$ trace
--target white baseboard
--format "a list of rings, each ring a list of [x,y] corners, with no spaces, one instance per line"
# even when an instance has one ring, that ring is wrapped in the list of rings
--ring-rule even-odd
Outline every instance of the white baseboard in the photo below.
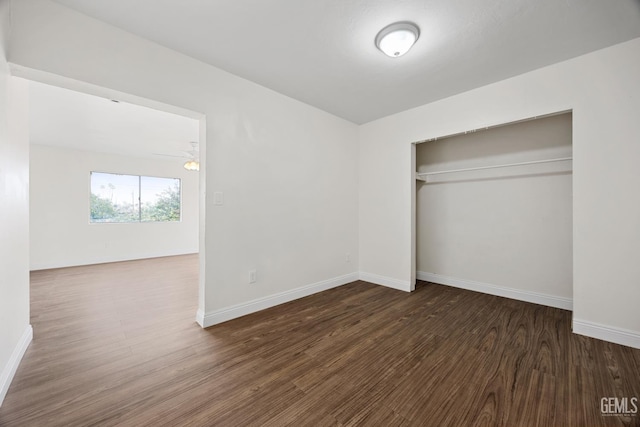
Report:
[[[100,257],[92,259],[61,262],[34,264],[30,266],[30,271],[34,271],[50,269],[63,268],[110,263],[130,261],[166,257],[186,255],[196,254],[199,252],[187,251],[177,251],[173,252],[167,251],[162,252],[138,254],[134,256],[120,257]]]
[[[346,284],[358,280],[358,273],[351,273],[349,274],[326,280],[294,289],[254,300],[228,307],[206,313],[199,310],[196,315],[196,321],[204,328],[253,313],[278,305]]]
[[[573,319],[573,326],[572,328],[574,333],[594,338],[639,349],[640,349],[640,332],[620,328],[616,328],[596,323],[578,319]]]
[[[20,363],[33,337],[33,330],[31,325],[28,325],[22,335],[18,343],[14,349],[10,357],[8,362],[2,370],[0,377],[0,406],[1,406]]]
[[[359,280],[360,280],[391,288],[407,292],[412,292],[411,284],[407,281],[387,277],[371,273],[363,272],[359,272]]]
[[[207,327],[204,325],[205,319],[205,314],[203,310],[199,308],[196,313],[196,321],[202,328]]]
[[[426,281],[479,292],[543,305],[569,310],[573,309],[572,299],[568,298],[528,291],[494,285],[463,279],[455,278],[427,272],[417,272],[417,279]]]

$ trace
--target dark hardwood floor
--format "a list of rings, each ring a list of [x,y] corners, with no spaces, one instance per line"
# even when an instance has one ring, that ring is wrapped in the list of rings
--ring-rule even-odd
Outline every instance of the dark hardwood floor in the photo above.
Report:
[[[32,276],[32,322],[35,335],[0,410],[0,426],[323,426],[342,425],[391,426],[603,426],[640,425],[640,416],[602,416],[600,402],[601,397],[640,397],[640,350],[571,334],[571,312],[422,282],[409,294],[360,281],[203,330],[194,321],[197,302],[197,256],[185,256],[34,272]]]

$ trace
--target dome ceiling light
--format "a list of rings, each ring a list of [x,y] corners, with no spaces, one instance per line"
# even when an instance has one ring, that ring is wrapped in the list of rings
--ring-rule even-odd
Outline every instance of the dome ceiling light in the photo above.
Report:
[[[413,45],[418,40],[420,32],[418,27],[414,24],[410,22],[398,22],[387,26],[378,33],[375,39],[376,46],[384,53],[390,57],[396,58],[401,56],[408,52]]]

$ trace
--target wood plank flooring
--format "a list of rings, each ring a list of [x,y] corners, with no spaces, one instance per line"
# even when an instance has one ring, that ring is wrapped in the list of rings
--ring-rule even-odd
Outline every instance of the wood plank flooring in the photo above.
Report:
[[[32,272],[32,322],[35,335],[0,410],[0,426],[467,426],[640,426],[640,416],[601,416],[601,397],[640,397],[640,350],[571,334],[571,312],[423,282],[410,294],[359,281],[203,330],[194,321],[197,302],[197,256],[176,257]]]

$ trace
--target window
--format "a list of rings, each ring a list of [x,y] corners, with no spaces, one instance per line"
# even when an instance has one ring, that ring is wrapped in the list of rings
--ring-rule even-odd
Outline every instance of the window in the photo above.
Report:
[[[165,178],[95,172],[91,172],[90,217],[90,223],[162,222],[181,221],[181,183],[179,178]]]

